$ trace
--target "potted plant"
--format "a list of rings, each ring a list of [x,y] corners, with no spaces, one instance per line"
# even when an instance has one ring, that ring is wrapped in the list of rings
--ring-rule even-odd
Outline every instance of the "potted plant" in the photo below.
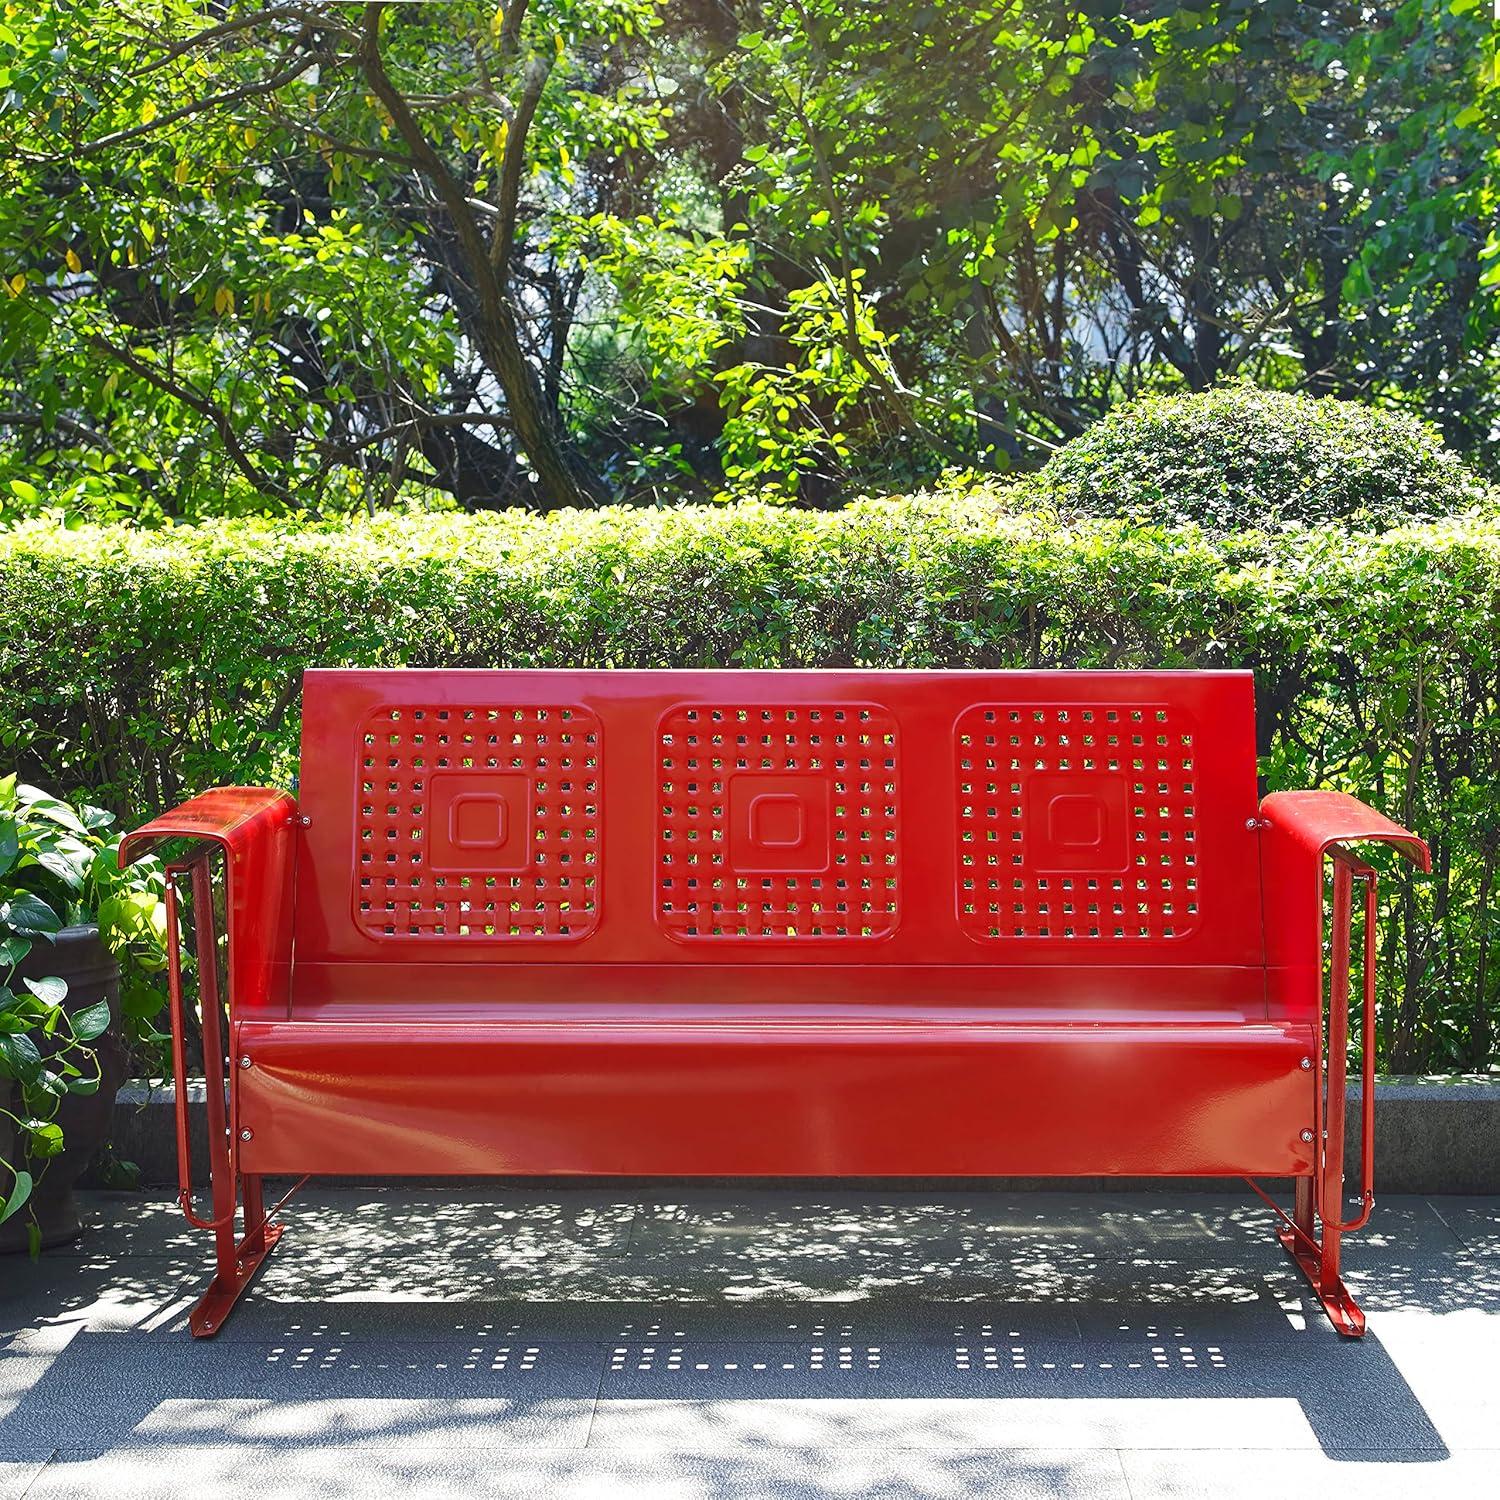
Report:
[[[107,1136],[116,1093],[127,1072],[127,1043],[160,1044],[154,1023],[163,1001],[149,979],[165,965],[165,922],[161,863],[145,860],[122,872],[117,867],[118,836],[108,833],[114,818],[99,808],[71,805],[34,787],[18,785],[14,775],[0,779],[0,1250],[37,1249],[76,1237],[81,1232],[73,1186]]]

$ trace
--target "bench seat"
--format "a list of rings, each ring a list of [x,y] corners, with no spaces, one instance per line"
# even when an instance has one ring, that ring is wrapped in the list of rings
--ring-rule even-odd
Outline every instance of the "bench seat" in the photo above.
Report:
[[[446,1020],[526,1018],[530,1014],[588,1016],[716,1015],[739,1008],[782,1017],[974,1017],[978,1019],[1101,1021],[1257,1021],[1285,1012],[1269,1002],[1265,968],[1230,966],[1101,965],[930,967],[871,966],[527,965],[466,964],[445,967],[437,978],[417,964],[297,964],[292,980],[288,1018],[297,1020],[406,1018],[419,1025]]]
[[[1233,1022],[1056,1024],[912,1007],[903,1015],[789,1013],[781,1007],[691,1005],[672,1012],[536,1005],[504,1007],[484,1019],[246,1021],[238,1028],[237,1047],[254,1062],[239,1078],[239,1109],[257,1128],[239,1153],[245,1173],[771,1176],[1292,1175],[1311,1170],[1311,1147],[1299,1138],[1311,1118],[1307,1072],[1314,1040],[1307,1025]]]

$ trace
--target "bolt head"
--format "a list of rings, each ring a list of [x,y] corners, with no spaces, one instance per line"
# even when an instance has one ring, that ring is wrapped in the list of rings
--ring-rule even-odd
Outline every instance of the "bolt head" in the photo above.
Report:
[[[239,1058],[238,1065],[241,1069],[248,1069],[252,1066],[251,1059],[248,1055],[243,1055]]]
[[[1311,1130],[1305,1129],[1300,1132],[1300,1138],[1303,1143],[1311,1143],[1314,1139],[1314,1135]]]
[[[248,1127],[240,1130],[240,1139],[247,1142],[253,1139],[253,1131]]]
[[[1310,1071],[1313,1065],[1310,1057],[1304,1056],[1300,1061],[1300,1068],[1304,1071]],[[241,1066],[248,1066],[248,1059],[244,1059]]]

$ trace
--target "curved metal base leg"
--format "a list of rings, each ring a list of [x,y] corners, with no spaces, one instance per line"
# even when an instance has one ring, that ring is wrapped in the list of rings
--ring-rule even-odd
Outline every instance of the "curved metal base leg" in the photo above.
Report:
[[[195,1338],[212,1337],[221,1329],[237,1300],[249,1286],[269,1254],[281,1238],[285,1226],[278,1223],[265,1225],[235,1247],[235,1261],[232,1270],[222,1267],[189,1317],[190,1331]]]
[[[1353,1339],[1362,1338],[1366,1330],[1365,1314],[1355,1301],[1340,1277],[1325,1270],[1322,1254],[1311,1249],[1289,1227],[1278,1230],[1278,1238],[1283,1248],[1301,1270],[1321,1303],[1331,1323],[1340,1335]]]

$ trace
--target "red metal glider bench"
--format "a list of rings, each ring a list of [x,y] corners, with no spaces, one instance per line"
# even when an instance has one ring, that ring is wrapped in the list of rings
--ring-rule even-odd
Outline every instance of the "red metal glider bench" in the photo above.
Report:
[[[191,877],[208,1085],[212,1212],[195,1212],[185,1115],[178,1111],[183,1210],[217,1237],[217,1276],[190,1320],[195,1335],[214,1334],[282,1231],[264,1208],[263,1179],[317,1175],[1211,1176],[1296,1179],[1281,1238],[1341,1333],[1359,1335],[1365,1320],[1339,1279],[1339,1237],[1367,1220],[1371,1198],[1372,1049],[1366,1046],[1360,1206],[1346,1218],[1343,1171],[1353,884],[1364,884],[1363,1002],[1366,1036],[1373,1016],[1375,874],[1347,846],[1384,841],[1426,867],[1423,841],[1340,792],[1282,792],[1257,801],[1252,683],[1248,673],[326,670],[306,674],[300,793],[236,787],[205,792],[128,836],[122,862],[178,838],[197,846],[171,869],[172,1005],[179,1101],[186,1099],[176,891]],[[222,850],[227,884],[227,1031],[221,1013],[210,861]],[[1333,867],[1331,944],[1324,1044],[1324,856]]]

